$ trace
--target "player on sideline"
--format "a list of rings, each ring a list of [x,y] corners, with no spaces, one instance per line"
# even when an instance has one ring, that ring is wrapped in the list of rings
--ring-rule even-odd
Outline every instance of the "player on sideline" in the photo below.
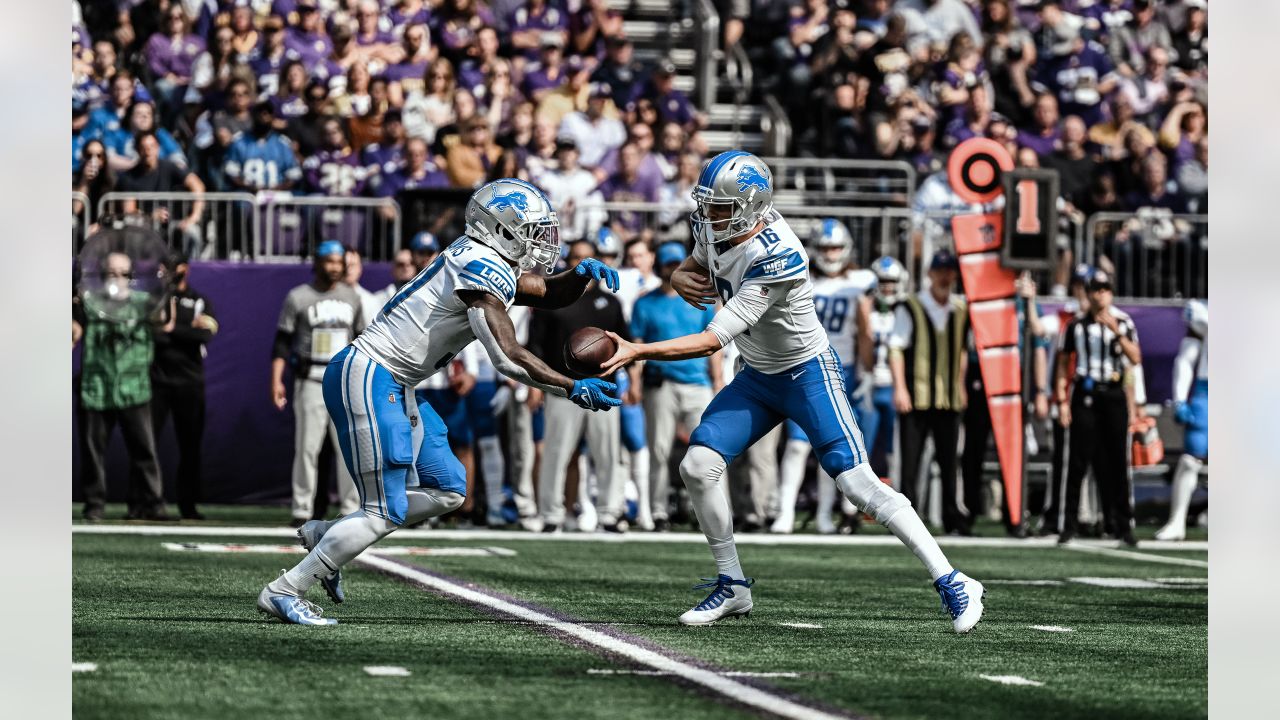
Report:
[[[549,200],[530,183],[504,178],[483,186],[472,195],[465,210],[466,232],[390,299],[364,333],[331,360],[323,377],[324,400],[337,429],[343,456],[360,492],[361,510],[332,522],[310,521],[298,531],[309,555],[262,590],[256,602],[260,610],[285,622],[309,625],[337,624],[304,597],[308,589],[320,580],[333,601],[342,602],[339,570],[366,549],[405,523],[411,524],[458,509],[467,491],[463,468],[449,450],[446,426],[429,406],[416,403],[413,387],[445,366],[477,337],[499,373],[594,411],[618,406],[615,384],[598,379],[572,380],[559,374],[519,344],[507,310],[514,304],[557,309],[577,299],[594,279],[616,291],[619,278],[614,270],[589,258],[566,272],[548,278],[530,271],[540,266],[550,271],[559,257],[558,221]]]
[[[705,410],[680,467],[700,526],[707,538],[717,566],[717,577],[696,588],[712,588],[707,598],[679,618],[686,625],[705,625],[726,617],[747,615],[753,607],[750,589],[754,581],[743,574],[733,537],[731,509],[720,485],[727,464],[784,419],[795,420],[808,436],[821,464],[847,498],[883,524],[924,562],[957,633],[969,632],[982,616],[984,586],[951,566],[906,497],[880,481],[870,467],[844,385],[843,368],[816,316],[805,248],[783,218],[772,207],[772,174],[758,157],[738,150],[717,155],[704,167],[692,194],[698,206],[690,217],[695,243],[693,254],[676,272],[672,283],[681,296],[696,307],[722,298],[725,304],[704,332],[655,343],[633,344],[611,335],[620,348],[604,366],[606,374],[635,360],[672,360],[708,356],[733,340],[741,352],[742,368]]]
[[[1176,421],[1185,426],[1184,453],[1180,458],[1175,472],[1170,505],[1171,509],[1169,520],[1155,535],[1156,540],[1184,540],[1188,508],[1198,483],[1199,472],[1208,460],[1207,428],[1208,414],[1208,329],[1209,315],[1207,305],[1200,300],[1190,300],[1182,313],[1189,332],[1182,341],[1174,363],[1173,380]]]
[[[871,300],[867,294],[878,282],[872,271],[851,269],[854,257],[853,238],[846,226],[834,218],[826,218],[816,225],[811,240],[813,272],[813,301],[816,314],[834,352],[841,358],[845,368],[845,384],[853,391],[850,398],[859,428],[865,427],[863,406],[871,402],[872,339],[870,333]],[[788,439],[781,462],[779,489],[779,513],[769,532],[785,534],[793,531],[796,501],[811,448],[809,440],[798,424],[789,419],[786,423]],[[831,534],[838,531],[831,518],[836,498],[836,488],[832,480],[820,466],[817,479],[818,493],[816,524],[819,534]],[[857,515],[851,507],[842,511],[841,528],[853,533],[857,527]]]

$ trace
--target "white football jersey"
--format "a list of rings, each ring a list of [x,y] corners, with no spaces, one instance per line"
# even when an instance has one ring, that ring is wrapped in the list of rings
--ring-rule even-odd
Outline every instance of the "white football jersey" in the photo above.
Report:
[[[740,292],[768,293],[764,286],[779,284],[788,286],[787,296],[774,302],[755,325],[734,338],[744,363],[762,373],[776,374],[814,358],[830,346],[814,309],[813,290],[805,247],[779,213],[772,211],[765,217],[766,227],[747,241],[719,252],[696,242],[693,254],[694,260],[710,270],[718,294],[725,303]]]
[[[391,298],[368,327],[353,344],[389,371],[397,381],[412,387],[445,368],[475,337],[467,318],[467,307],[457,295],[457,291],[468,290],[486,292],[498,298],[505,308],[510,308],[514,300],[518,270],[513,268],[493,249],[467,237],[461,237],[448,247],[428,266]]]
[[[815,310],[820,323],[826,332],[830,343],[840,358],[846,369],[855,368],[857,364],[855,350],[859,330],[857,309],[861,298],[877,286],[878,281],[873,272],[865,270],[852,270],[835,277],[817,276],[812,279]]]
[[[879,310],[873,306],[870,316],[871,333],[873,344],[873,374],[875,387],[893,386],[892,372],[889,363],[889,339],[893,332],[896,317],[895,310],[896,304],[889,304],[885,310]]]

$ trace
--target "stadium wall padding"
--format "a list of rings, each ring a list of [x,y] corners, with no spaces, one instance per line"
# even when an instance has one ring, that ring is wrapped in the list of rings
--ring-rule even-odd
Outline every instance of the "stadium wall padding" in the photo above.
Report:
[[[207,414],[204,441],[203,499],[211,503],[287,503],[290,495],[290,477],[293,449],[293,416],[290,408],[278,413],[269,401],[270,353],[280,307],[289,289],[310,279],[310,265],[282,265],[221,262],[195,262],[191,272],[191,284],[213,302],[219,322],[219,335],[207,346],[206,371]],[[1136,321],[1143,350],[1149,403],[1169,400],[1172,362],[1185,331],[1179,307],[1123,306]],[[108,496],[112,502],[123,502],[127,488],[127,457],[118,433],[113,437],[108,457]],[[158,447],[165,479],[166,497],[173,501],[177,454],[171,427],[159,432]],[[390,284],[389,264],[366,263],[362,284],[374,292]],[[74,500],[81,502],[79,427],[73,412],[72,436]],[[1058,305],[1043,302],[1042,312],[1056,312]]]

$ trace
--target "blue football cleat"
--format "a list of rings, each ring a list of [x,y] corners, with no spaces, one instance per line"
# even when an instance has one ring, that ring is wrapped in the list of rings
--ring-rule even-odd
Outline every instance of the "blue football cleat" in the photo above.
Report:
[[[679,623],[686,625],[707,625],[727,617],[747,617],[753,607],[750,587],[755,583],[753,578],[735,579],[721,573],[716,579],[703,578],[704,582],[694,586],[694,589],[713,588],[711,593],[701,603],[679,617]]]
[[[319,543],[330,523],[320,520],[312,520],[305,523],[298,529],[297,534],[303,547],[310,551]],[[328,596],[335,603],[340,604],[344,602],[345,596],[341,583],[341,569],[337,569],[330,577],[320,579],[320,583]]]
[[[981,583],[954,569],[949,575],[941,576],[935,581],[934,586],[941,598],[944,611],[951,616],[955,632],[962,634],[969,632],[980,621],[984,608],[982,600],[985,594],[985,588]]]
[[[304,598],[271,591],[269,586],[263,589],[259,596],[257,603],[259,610],[286,623],[304,625],[337,625],[337,620],[322,617],[322,609]]]

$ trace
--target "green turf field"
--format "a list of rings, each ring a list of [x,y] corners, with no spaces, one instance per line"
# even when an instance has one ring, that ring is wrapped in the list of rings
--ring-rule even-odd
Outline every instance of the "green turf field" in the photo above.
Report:
[[[506,595],[575,627],[608,632],[623,642],[718,671],[775,674],[766,678],[740,678],[766,693],[852,715],[882,717],[1201,717],[1207,713],[1207,574],[1204,551],[1139,550],[1143,555],[1194,561],[1183,565],[1047,547],[948,547],[947,554],[957,566],[988,584],[987,614],[972,635],[955,636],[914,556],[895,545],[744,545],[739,549],[747,572],[757,578],[751,618],[704,628],[682,628],[674,620],[703,596],[689,587],[712,568],[705,546],[687,542],[595,542],[548,540],[510,533],[510,540],[392,539],[379,547],[495,547],[513,554],[476,556],[381,556],[444,576],[482,593]],[[348,603],[333,607],[317,586],[311,596],[342,624],[329,628],[302,628],[265,620],[253,607],[259,588],[301,555],[165,550],[162,542],[279,545],[290,542],[277,528],[277,537],[75,535],[73,660],[98,666],[74,675],[74,710],[80,718],[410,717],[629,718],[714,718],[759,715],[684,677],[651,674],[654,668],[565,636],[529,619],[514,619],[363,566],[347,569]],[[366,665],[407,668],[409,677],[370,677]],[[1000,685],[981,676],[1018,676],[1043,685]],[[1032,630],[1032,625],[1067,627],[1071,632]],[[1142,587],[1101,587],[1115,582]]]

